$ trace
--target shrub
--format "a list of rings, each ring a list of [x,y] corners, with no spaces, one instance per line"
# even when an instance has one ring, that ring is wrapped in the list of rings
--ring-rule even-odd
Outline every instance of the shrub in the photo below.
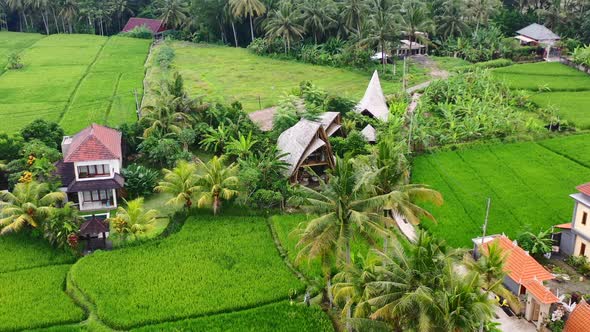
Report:
[[[64,130],[60,126],[60,125],[54,122],[50,122],[42,119],[36,119],[26,126],[21,129],[20,133],[24,140],[28,142],[36,139],[44,143],[49,147],[57,149],[60,147],[64,134]]]
[[[153,189],[157,184],[159,175],[157,171],[138,164],[132,164],[123,170],[122,173],[125,179],[125,189],[130,199],[133,199],[141,196],[146,197],[153,193]]]
[[[171,67],[173,60],[175,56],[175,52],[173,48],[166,44],[159,48],[159,49],[158,53],[156,57],[156,61],[160,67],[167,69]]]
[[[330,139],[333,147],[334,153],[342,157],[345,155],[349,155],[353,157],[360,154],[366,154],[368,150],[367,146],[367,142],[363,135],[359,131],[353,130],[346,138],[338,137],[334,137]]]
[[[269,190],[264,189],[260,189],[255,192],[251,198],[251,201],[255,203],[260,209],[268,209],[280,206],[283,200],[283,196],[280,192]]]
[[[572,54],[573,58],[573,60],[576,64],[587,65],[585,66],[590,66],[590,45],[583,47],[577,47]]]
[[[474,71],[480,69],[496,68],[505,67],[513,65],[513,61],[508,59],[497,59],[488,61],[481,62],[466,66],[463,66],[455,68],[455,71],[461,73]]]
[[[20,69],[24,66],[22,62],[21,56],[17,53],[12,53],[7,56],[7,62],[6,69],[13,70]]]
[[[133,38],[144,39],[152,39],[153,37],[153,33],[147,26],[143,25],[141,26],[137,26],[130,31],[128,32],[122,32],[120,35],[127,37]]]

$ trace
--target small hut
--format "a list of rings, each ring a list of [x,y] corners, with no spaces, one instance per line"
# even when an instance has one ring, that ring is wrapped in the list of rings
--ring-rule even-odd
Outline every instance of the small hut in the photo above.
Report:
[[[520,41],[521,45],[534,46],[540,46],[544,48],[543,57],[546,59],[560,56],[561,52],[557,45],[561,38],[559,36],[543,25],[534,23],[522,29],[517,31],[517,35],[515,38]]]
[[[379,72],[375,71],[363,97],[355,109],[355,112],[378,119],[387,123],[390,111],[387,105],[386,99],[381,86],[378,73]]]
[[[361,131],[361,133],[368,143],[373,144],[375,144],[377,141],[377,133],[375,128],[369,124]]]
[[[338,112],[325,112],[320,115],[318,119],[326,133],[328,137],[337,136],[343,136],[341,128],[341,114]]]
[[[81,225],[78,233],[81,239],[86,240],[86,248],[85,252],[90,252],[101,249],[108,249],[109,246],[107,242],[107,238],[109,234],[109,226],[107,221],[103,218],[97,217],[96,215],[92,215],[92,217],[90,218]]]
[[[396,55],[399,57],[417,55],[426,54],[427,47],[414,41],[410,42],[412,41],[404,39],[400,40],[400,44],[396,50]]]
[[[334,167],[334,161],[332,149],[327,135],[322,123],[303,119],[296,124],[282,133],[279,137],[277,142],[278,148],[281,152],[287,154],[281,159],[289,165],[286,173],[292,183],[300,183],[304,185],[311,185],[318,184],[320,180],[317,176],[323,176],[326,170]],[[308,168],[313,171],[308,173]]]

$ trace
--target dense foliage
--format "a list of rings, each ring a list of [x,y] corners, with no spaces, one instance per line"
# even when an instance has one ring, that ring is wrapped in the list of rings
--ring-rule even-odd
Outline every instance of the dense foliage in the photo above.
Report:
[[[113,327],[125,328],[168,320],[176,320],[193,316],[237,310],[287,298],[291,289],[301,290],[304,286],[286,267],[278,256],[264,219],[247,217],[223,218],[189,218],[180,232],[166,239],[136,247],[126,248],[111,252],[98,252],[79,261],[71,270],[73,281],[97,305],[99,317]],[[109,278],[102,278],[103,271],[109,271]]]
[[[0,321],[0,329],[8,331],[17,330],[78,322],[84,319],[85,315],[84,311],[73,302],[63,291],[64,278],[71,265],[58,265],[50,267],[31,269],[8,273],[0,273],[0,307],[2,307],[2,315]]]

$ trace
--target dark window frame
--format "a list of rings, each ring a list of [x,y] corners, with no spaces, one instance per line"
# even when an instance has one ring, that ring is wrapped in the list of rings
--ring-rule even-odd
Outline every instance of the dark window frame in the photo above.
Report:
[[[582,219],[581,223],[582,225],[586,225],[587,223],[588,214],[585,210],[582,215]]]
[[[110,200],[113,198],[112,191],[111,189],[107,189],[105,190],[99,190],[83,191],[82,194],[84,203],[85,202],[101,202]],[[85,193],[90,193],[90,199],[86,199],[86,197]],[[110,192],[110,196],[109,198],[109,194]]]
[[[82,179],[98,177],[101,177],[110,176],[110,169],[109,164],[99,164],[95,165],[86,165],[78,166],[78,177]]]

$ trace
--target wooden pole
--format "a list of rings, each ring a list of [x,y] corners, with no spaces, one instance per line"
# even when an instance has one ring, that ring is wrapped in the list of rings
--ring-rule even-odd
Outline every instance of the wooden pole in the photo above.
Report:
[[[139,103],[137,89],[134,89],[133,91],[135,99],[136,107],[136,112],[138,120],[141,118],[140,106]]]
[[[486,213],[483,228],[482,245],[483,245],[487,230],[489,214],[490,210],[491,202],[491,198],[488,198],[487,203]]]

